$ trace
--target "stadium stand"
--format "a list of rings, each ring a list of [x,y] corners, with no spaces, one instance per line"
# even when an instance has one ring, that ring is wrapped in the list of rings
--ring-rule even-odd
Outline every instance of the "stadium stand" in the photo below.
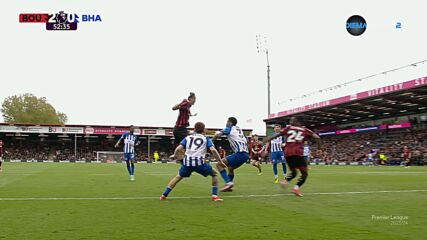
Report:
[[[365,161],[369,153],[373,154],[375,163],[397,165],[402,162],[402,150],[404,146],[408,147],[414,157],[413,164],[426,164],[427,150],[427,143],[425,139],[427,135],[427,77],[423,77],[350,95],[270,114],[268,119],[265,119],[268,135],[272,133],[274,124],[286,125],[291,117],[297,116],[304,120],[304,125],[321,135],[324,143],[323,153],[319,156],[313,155],[314,162],[323,162],[329,158],[335,163],[361,163]],[[384,159],[379,159],[380,155]]]
[[[323,152],[319,155],[312,149],[312,163],[324,163],[327,159],[332,163],[339,164],[362,163],[366,162],[368,154],[373,154],[375,164],[398,165],[402,163],[403,146],[408,146],[413,156],[413,164],[423,165],[427,163],[427,84],[426,77],[363,92],[272,114],[265,120],[269,136],[272,132],[272,126],[277,123],[285,125],[293,115],[303,118],[305,125],[321,135],[324,143]],[[119,152],[122,150],[114,148],[114,144],[120,136],[128,129],[124,126],[96,126],[76,125],[54,126],[19,124],[12,125],[2,123],[0,127],[0,137],[5,143],[5,160],[16,161],[95,161],[99,151],[112,151]],[[161,160],[167,160],[174,148],[172,128],[156,127],[136,127],[136,134],[140,136],[142,143],[136,147],[136,161],[151,161],[154,151],[159,151]],[[223,139],[214,143],[218,146],[222,146],[229,154],[230,149],[227,141]],[[206,134],[211,136],[220,129],[208,129]],[[245,128],[245,135],[249,137],[252,131]]]
[[[413,130],[408,129],[400,130],[394,130],[344,135],[327,136],[323,138],[324,148],[327,153],[331,157],[333,162],[344,162],[348,163],[353,162],[365,162],[368,154],[372,152],[374,153],[374,158],[377,164],[380,164],[379,154],[384,154],[388,160],[382,164],[396,165],[400,165],[402,161],[403,146],[407,146],[412,151],[420,150],[421,154],[421,158],[414,164],[423,164],[423,161],[427,161],[427,142],[425,139],[427,136],[427,131],[424,127],[423,129]],[[312,156],[320,162],[324,162],[324,156]],[[315,152],[313,147],[312,152]]]
[[[92,126],[90,127],[78,125],[56,126],[51,126],[20,124],[11,125],[2,123],[0,126],[0,138],[5,142],[5,152],[4,159],[8,161],[85,161],[89,162],[96,161],[97,153],[101,151],[121,152],[122,148],[114,148],[114,144],[127,129],[127,127],[121,126]],[[172,132],[172,128],[150,127],[137,127],[137,134],[140,135],[141,144],[136,147],[136,155],[135,157],[137,161],[145,161],[152,160],[154,151],[159,152],[160,160],[168,160],[168,157],[173,153],[174,147]],[[226,141],[223,139],[216,142],[216,146],[223,146],[225,150],[229,152],[229,147]],[[207,129],[207,135],[211,135],[221,129]],[[252,131],[251,129],[244,129],[245,134],[249,136]]]

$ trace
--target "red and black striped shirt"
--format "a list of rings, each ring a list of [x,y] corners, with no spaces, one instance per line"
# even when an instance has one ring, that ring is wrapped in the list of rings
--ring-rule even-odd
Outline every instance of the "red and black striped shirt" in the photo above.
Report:
[[[190,103],[187,99],[184,99],[179,106],[179,113],[178,118],[176,122],[176,127],[188,127],[189,125],[189,118],[191,114],[190,109],[192,105]]]

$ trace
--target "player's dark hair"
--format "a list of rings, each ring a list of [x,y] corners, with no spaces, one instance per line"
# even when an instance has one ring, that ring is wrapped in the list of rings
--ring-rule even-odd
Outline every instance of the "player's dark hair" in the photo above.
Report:
[[[205,124],[202,122],[196,122],[194,127],[194,131],[197,133],[202,134],[204,132],[205,128]]]
[[[234,117],[230,117],[229,116],[228,121],[230,121],[234,127],[235,126],[237,125],[237,119]]]
[[[299,116],[293,116],[292,118],[291,116],[290,123],[290,124],[294,124],[299,123],[297,124],[302,124],[302,118]]]
[[[189,101],[190,98],[194,98],[196,96],[194,92],[190,92],[188,99]]]

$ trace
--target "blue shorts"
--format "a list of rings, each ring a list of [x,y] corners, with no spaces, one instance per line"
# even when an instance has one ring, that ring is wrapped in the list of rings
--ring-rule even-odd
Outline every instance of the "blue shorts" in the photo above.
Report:
[[[239,167],[248,161],[250,157],[249,158],[249,153],[245,152],[239,152],[235,153],[226,157],[227,161],[228,161],[228,165],[233,168],[237,168]]]
[[[179,171],[179,176],[184,177],[190,177],[192,173],[192,172],[196,172],[201,175],[205,177],[213,175],[214,173],[213,169],[209,164],[205,163],[204,164],[197,166],[191,167],[183,165],[181,167]]]
[[[309,160],[309,156],[304,156],[304,160],[307,161]]]
[[[124,153],[124,160],[127,161],[135,159],[134,158],[134,153]]]
[[[285,163],[286,159],[285,161],[284,153],[281,151],[279,152],[272,152],[271,155],[272,162],[275,164],[281,163]]]

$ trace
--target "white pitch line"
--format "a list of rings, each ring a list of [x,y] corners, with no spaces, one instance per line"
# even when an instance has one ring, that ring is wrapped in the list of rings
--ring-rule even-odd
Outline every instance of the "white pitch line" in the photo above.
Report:
[[[159,197],[149,196],[145,197],[61,197],[39,198],[0,198],[0,201],[47,201],[70,200],[146,200],[159,199]],[[322,192],[304,193],[304,195],[340,195],[363,194],[367,194],[390,193],[406,193],[427,192],[427,190],[422,189],[420,190],[394,190],[372,191],[364,191],[342,192]],[[275,197],[295,195],[291,193],[286,193],[282,194],[254,194],[242,195],[220,196],[226,198],[256,198],[271,197]],[[208,196],[188,196],[174,197],[172,196],[167,199],[201,199],[208,198]]]

